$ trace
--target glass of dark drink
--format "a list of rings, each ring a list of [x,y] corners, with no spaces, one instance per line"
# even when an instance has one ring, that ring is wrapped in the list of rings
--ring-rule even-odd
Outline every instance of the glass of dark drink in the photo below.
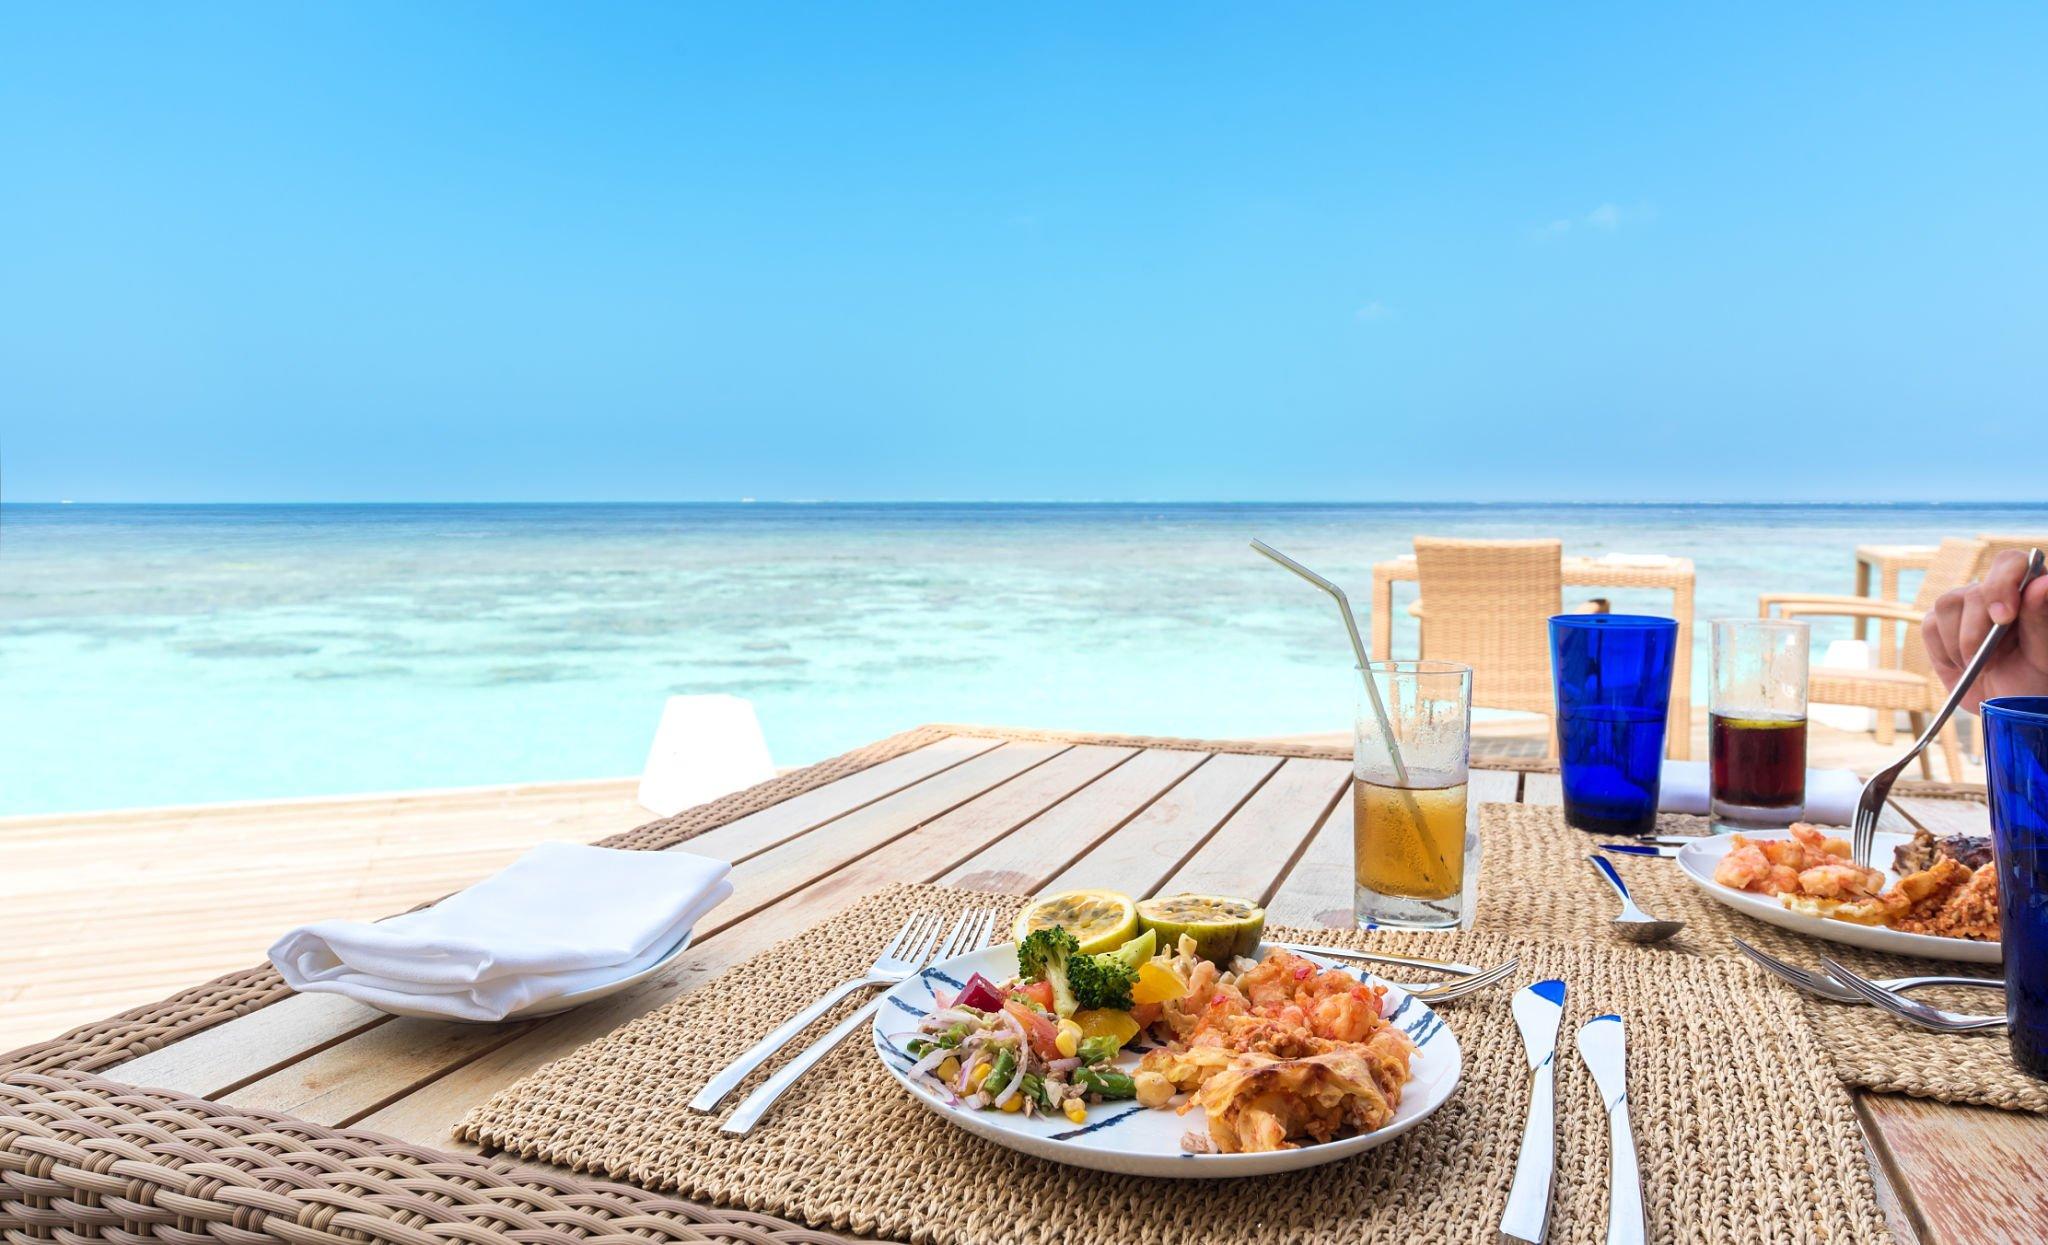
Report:
[[[1804,807],[1807,745],[1807,690],[1810,629],[1804,622],[1770,619],[1732,619],[1714,621],[1709,729],[1711,813],[1718,829],[1753,829],[1785,826],[1799,819]]]

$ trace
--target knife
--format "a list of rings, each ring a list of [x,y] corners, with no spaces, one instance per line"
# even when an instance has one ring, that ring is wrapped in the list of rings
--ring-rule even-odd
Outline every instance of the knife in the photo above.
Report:
[[[1627,1106],[1626,1065],[1623,1025],[1620,1016],[1606,1013],[1584,1024],[1577,1033],[1577,1046],[1596,1083],[1608,1115],[1610,1127],[1610,1179],[1607,1245],[1640,1245],[1646,1238],[1638,1163]]]
[[[1512,999],[1511,1008],[1531,1070],[1528,1114],[1511,1190],[1500,1228],[1501,1238],[1539,1245],[1544,1240],[1555,1162],[1554,1054],[1566,990],[1564,981],[1551,978],[1521,989]]]
[[[1680,849],[1676,847],[1638,844],[1602,843],[1596,845],[1599,850],[1611,853],[1637,856],[1673,858],[1679,854]]]

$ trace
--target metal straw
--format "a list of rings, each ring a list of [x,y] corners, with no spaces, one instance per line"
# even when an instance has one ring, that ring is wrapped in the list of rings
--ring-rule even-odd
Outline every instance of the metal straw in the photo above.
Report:
[[[1397,743],[1392,723],[1375,681],[1367,653],[1346,594],[1334,583],[1260,540],[1254,538],[1250,543],[1253,549],[1335,597],[1348,633],[1374,711],[1387,744],[1399,785],[1405,790],[1409,785],[1408,774]]]

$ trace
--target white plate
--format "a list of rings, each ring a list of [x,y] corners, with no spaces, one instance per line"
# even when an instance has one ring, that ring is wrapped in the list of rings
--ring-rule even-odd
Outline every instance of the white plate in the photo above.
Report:
[[[1179,1142],[1187,1131],[1206,1132],[1205,1115],[1198,1106],[1181,1116],[1172,1107],[1149,1109],[1127,1101],[1092,1105],[1086,1123],[1076,1126],[1063,1117],[976,1110],[951,1104],[907,1079],[904,1071],[916,1061],[900,1048],[935,1004],[933,986],[956,992],[975,971],[997,983],[1016,976],[1015,944],[1007,944],[947,960],[896,986],[885,995],[872,1030],[877,1057],[911,1095],[944,1118],[977,1136],[1028,1154],[1075,1166],[1125,1174],[1186,1178],[1254,1176],[1315,1166],[1366,1151],[1400,1136],[1442,1106],[1456,1088],[1461,1074],[1461,1051],[1456,1038],[1429,1007],[1389,984],[1383,1004],[1387,1015],[1418,1043],[1399,1108],[1387,1126],[1363,1135],[1281,1151],[1241,1154],[1188,1154]],[[1127,1069],[1135,1066],[1140,1055],[1126,1050],[1117,1063]],[[1353,972],[1340,964],[1310,955],[1319,966]]]
[[[1715,882],[1712,877],[1719,862],[1732,845],[1732,834],[1712,834],[1682,845],[1675,861],[1688,879],[1716,900],[1762,921],[1807,935],[1863,948],[1903,955],[1975,963],[2000,963],[2002,956],[2001,944],[1900,931],[1881,926],[1867,926],[1798,912],[1784,907],[1777,897],[1745,892]],[[1880,831],[1875,834],[1871,860],[1879,868],[1892,859],[1894,848],[1910,841],[1909,835]],[[1745,837],[1755,840],[1782,840],[1790,837],[1790,830],[1742,831]],[[1898,879],[1892,869],[1884,868],[1887,886]]]
[[[694,931],[686,931],[681,939],[655,963],[633,974],[576,992],[535,1001],[524,1008],[513,1011],[497,1023],[551,1016],[616,994],[647,980],[674,963],[689,948]],[[378,1009],[394,1015],[444,1021],[451,1019],[444,1014],[411,1008],[389,1001],[377,1005]]]

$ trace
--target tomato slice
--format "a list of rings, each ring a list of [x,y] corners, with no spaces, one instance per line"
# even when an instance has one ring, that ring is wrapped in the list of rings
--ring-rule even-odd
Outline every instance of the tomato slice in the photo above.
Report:
[[[1015,993],[1024,995],[1037,1003],[1039,1007],[1049,1012],[1054,1009],[1054,994],[1051,982],[1039,981],[1019,988]]]
[[[1007,1011],[1023,1025],[1032,1049],[1048,1060],[1060,1058],[1057,1048],[1058,1028],[1049,1017],[1013,1000],[1005,1005]]]

